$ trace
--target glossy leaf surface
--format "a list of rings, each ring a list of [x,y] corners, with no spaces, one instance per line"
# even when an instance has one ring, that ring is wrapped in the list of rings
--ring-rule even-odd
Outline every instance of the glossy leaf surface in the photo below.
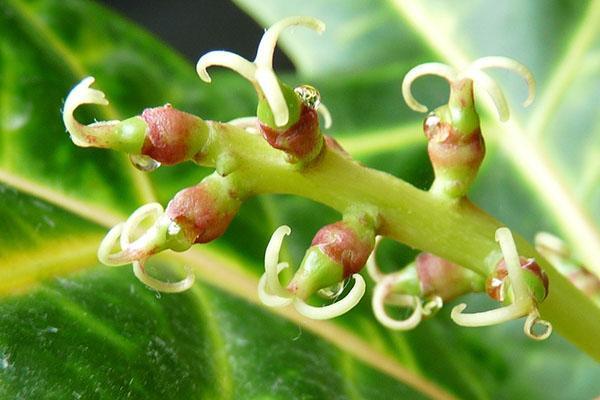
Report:
[[[317,323],[300,318],[290,309],[278,314],[256,305],[255,288],[267,239],[275,227],[285,222],[294,229],[289,248],[289,258],[297,262],[317,228],[339,217],[332,211],[304,200],[277,196],[250,200],[225,236],[214,244],[199,247],[181,257],[168,255],[159,262],[177,272],[182,261],[194,267],[200,282],[184,294],[159,296],[136,281],[129,268],[110,269],[96,262],[96,247],[106,230],[142,204],[156,199],[165,204],[178,190],[196,183],[208,172],[192,165],[164,168],[145,176],[132,168],[125,157],[108,151],[75,148],[63,128],[59,110],[69,89],[84,76],[93,75],[111,103],[109,108],[85,108],[80,118],[114,119],[138,114],[145,108],[167,103],[209,119],[223,120],[253,114],[255,96],[247,83],[227,73],[215,73],[212,86],[201,83],[191,66],[137,28],[92,3],[78,1],[4,1],[0,5],[0,294],[0,398],[290,398],[309,399],[458,397],[463,398],[588,398],[600,393],[600,367],[556,334],[546,343],[533,343],[522,336],[519,322],[495,328],[468,330],[451,325],[445,311],[413,332],[398,335],[383,328],[372,318],[367,295],[354,312],[333,322]],[[265,24],[289,14],[310,14],[326,20],[329,30],[321,38],[300,31],[285,39],[285,46],[304,78],[290,77],[290,82],[310,82],[318,87],[334,116],[334,133],[359,160],[426,188],[432,178],[420,131],[420,117],[405,109],[398,87],[405,72],[419,62],[433,60],[461,63],[461,58],[500,53],[518,58],[533,69],[540,82],[540,100],[532,110],[521,111],[514,100],[524,93],[511,78],[502,81],[515,86],[511,104],[520,127],[533,123],[535,116],[550,114],[539,123],[545,135],[528,143],[567,183],[560,188],[569,194],[569,203],[599,219],[595,167],[584,165],[584,152],[593,165],[599,130],[593,130],[594,89],[598,90],[597,27],[588,22],[598,11],[598,3],[536,7],[512,1],[500,6],[478,0],[448,11],[441,2],[266,2],[239,2]],[[529,129],[511,132],[489,119],[490,153],[473,195],[476,201],[511,226],[530,236],[539,229],[561,229],[574,246],[573,233],[552,204],[553,194],[543,192],[509,150]],[[417,87],[430,105],[444,100],[444,88],[436,83]],[[536,14],[553,20],[555,41],[544,39],[542,26],[524,17]],[[586,68],[564,67],[564,55],[574,51]],[[506,26],[492,17],[516,18],[521,29],[506,33]],[[395,255],[406,257],[406,251],[392,250],[386,257],[398,265]],[[574,186],[583,175],[591,184],[585,191]],[[434,34],[453,44],[448,48],[426,36]],[[448,19],[445,24],[422,20],[424,16]],[[554,85],[556,73],[566,82]],[[453,28],[454,37],[438,30]]]

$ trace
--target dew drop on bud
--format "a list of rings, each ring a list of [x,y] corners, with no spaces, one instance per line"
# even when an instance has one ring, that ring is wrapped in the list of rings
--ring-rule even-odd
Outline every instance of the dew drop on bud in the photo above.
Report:
[[[316,110],[319,106],[321,101],[320,98],[320,94],[318,90],[312,86],[308,85],[302,85],[295,88],[294,91],[300,98],[303,104],[311,109]]]
[[[131,162],[134,167],[141,171],[146,172],[150,172],[155,170],[160,167],[161,163],[146,155],[138,155],[130,154],[129,157]]]
[[[333,299],[337,297],[343,292],[344,287],[344,283],[345,282],[341,281],[336,284],[319,290],[318,293],[321,297],[328,299]]]

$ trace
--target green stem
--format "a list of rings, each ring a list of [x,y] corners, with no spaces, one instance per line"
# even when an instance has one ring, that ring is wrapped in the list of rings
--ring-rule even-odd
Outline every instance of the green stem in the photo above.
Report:
[[[423,251],[429,252],[470,269],[484,276],[488,275],[501,256],[498,245],[495,241],[495,230],[504,225],[467,200],[448,200],[419,189],[389,174],[364,167],[342,154],[327,148],[319,159],[307,169],[300,169],[286,162],[284,153],[271,148],[260,136],[249,134],[243,130],[226,124],[208,122],[210,130],[208,142],[202,152],[203,156],[199,163],[213,167],[219,155],[226,152],[238,161],[230,177],[248,192],[254,195],[279,193],[298,195],[332,207],[342,213],[350,207],[359,204],[371,205],[378,210],[381,224],[378,233]],[[544,317],[552,322],[558,332],[595,358],[600,361],[600,341],[589,339],[600,336],[600,309],[539,255],[529,243],[520,236],[514,235],[519,254],[525,257],[534,257],[549,276],[550,284],[549,296],[539,307]]]

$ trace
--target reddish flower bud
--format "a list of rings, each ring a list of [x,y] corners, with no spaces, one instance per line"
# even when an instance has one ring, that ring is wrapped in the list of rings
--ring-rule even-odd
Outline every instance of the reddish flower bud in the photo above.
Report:
[[[319,290],[334,285],[360,271],[365,264],[375,245],[375,233],[370,219],[365,216],[356,218],[350,216],[346,219],[326,226],[318,231],[305,255],[300,267],[287,288],[299,298],[304,299]]]
[[[355,273],[360,271],[365,264],[374,246],[374,238],[373,234],[365,234],[361,235],[344,221],[340,221],[326,226],[319,230],[312,241],[311,246],[317,246],[333,261],[343,267],[343,277],[345,278]]]
[[[457,297],[463,294],[479,290],[483,283],[477,274],[465,268],[430,253],[420,253],[416,259],[416,269],[421,285],[423,298],[434,295],[440,296],[444,300],[449,300]]]
[[[207,135],[207,127],[203,120],[193,115],[178,110],[168,104],[162,107],[150,108],[144,110],[142,117],[148,126],[147,136],[142,149],[142,153],[163,164],[168,165],[176,164],[190,159],[201,150]]]
[[[175,197],[169,203],[166,211],[168,216],[183,228],[185,237],[192,243],[204,243],[209,242],[221,236],[226,230],[239,209],[241,203],[223,182],[210,177],[194,187],[187,188],[177,193]]]
[[[546,274],[533,258],[528,259],[520,257],[521,268],[525,271],[524,277],[527,284],[536,300],[540,302],[546,298],[549,288],[549,281]],[[505,284],[508,273],[504,259],[499,261],[494,273],[490,275],[486,281],[486,293],[492,298],[501,302],[507,300],[507,288]]]
[[[438,115],[432,113],[425,119],[423,128],[428,141],[428,152],[436,177],[433,188],[454,197],[464,196],[473,181],[485,155],[485,147],[479,126],[467,133],[460,132],[451,122],[442,121]]]
[[[290,127],[284,130],[280,130],[274,129],[263,123],[259,123],[259,127],[263,136],[271,146],[287,153],[290,158],[290,162],[296,163],[301,161],[308,162],[316,158],[320,153],[323,146],[323,137],[319,129],[319,124],[317,111],[302,104],[302,107],[298,121]]]

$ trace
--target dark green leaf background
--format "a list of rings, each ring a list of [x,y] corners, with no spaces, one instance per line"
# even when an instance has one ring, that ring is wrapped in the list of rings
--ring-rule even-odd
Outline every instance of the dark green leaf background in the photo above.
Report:
[[[165,168],[144,176],[131,167],[124,156],[111,152],[74,147],[63,128],[59,113],[69,88],[85,76],[93,74],[112,106],[86,109],[78,115],[84,120],[122,118],[167,102],[208,119],[224,120],[252,114],[256,98],[247,83],[227,72],[215,71],[212,85],[201,84],[192,67],[150,36],[113,14],[88,1],[1,0],[0,13],[0,294],[0,399],[130,398],[335,399],[444,398],[590,398],[600,394],[600,368],[596,363],[557,335],[540,344],[523,337],[520,321],[492,328],[464,329],[450,323],[447,310],[410,333],[395,333],[382,328],[370,314],[368,296],[345,317],[324,323],[305,320],[289,310],[278,312],[256,305],[255,288],[264,248],[273,229],[284,222],[294,228],[288,249],[291,260],[299,260],[312,235],[321,226],[338,218],[334,212],[304,200],[279,195],[248,201],[224,238],[180,256],[168,255],[157,263],[175,270],[183,262],[194,267],[200,281],[185,294],[160,295],[142,286],[128,268],[111,269],[97,264],[95,253],[104,232],[143,203],[156,200],[164,204],[180,189],[198,182],[208,171],[189,165]],[[525,94],[521,81],[502,73],[496,75],[507,89],[514,119],[500,125],[484,110],[489,153],[472,195],[476,202],[528,238],[542,228],[563,235],[592,270],[598,271],[600,205],[600,120],[597,113],[600,81],[599,1],[401,1],[237,0],[238,4],[265,26],[286,15],[313,15],[326,21],[329,30],[321,37],[299,29],[283,36],[283,46],[297,67],[298,75],[289,77],[290,82],[309,82],[319,88],[334,117],[333,133],[359,160],[426,188],[432,177],[420,131],[421,117],[404,107],[399,88],[404,73],[419,62],[440,61],[458,66],[483,55],[508,55],[530,66],[539,81],[539,97],[532,108],[524,110],[518,104]],[[441,104],[448,92],[438,80],[416,83],[417,94],[429,104]],[[382,257],[392,268],[402,265],[408,251],[389,245]]]

